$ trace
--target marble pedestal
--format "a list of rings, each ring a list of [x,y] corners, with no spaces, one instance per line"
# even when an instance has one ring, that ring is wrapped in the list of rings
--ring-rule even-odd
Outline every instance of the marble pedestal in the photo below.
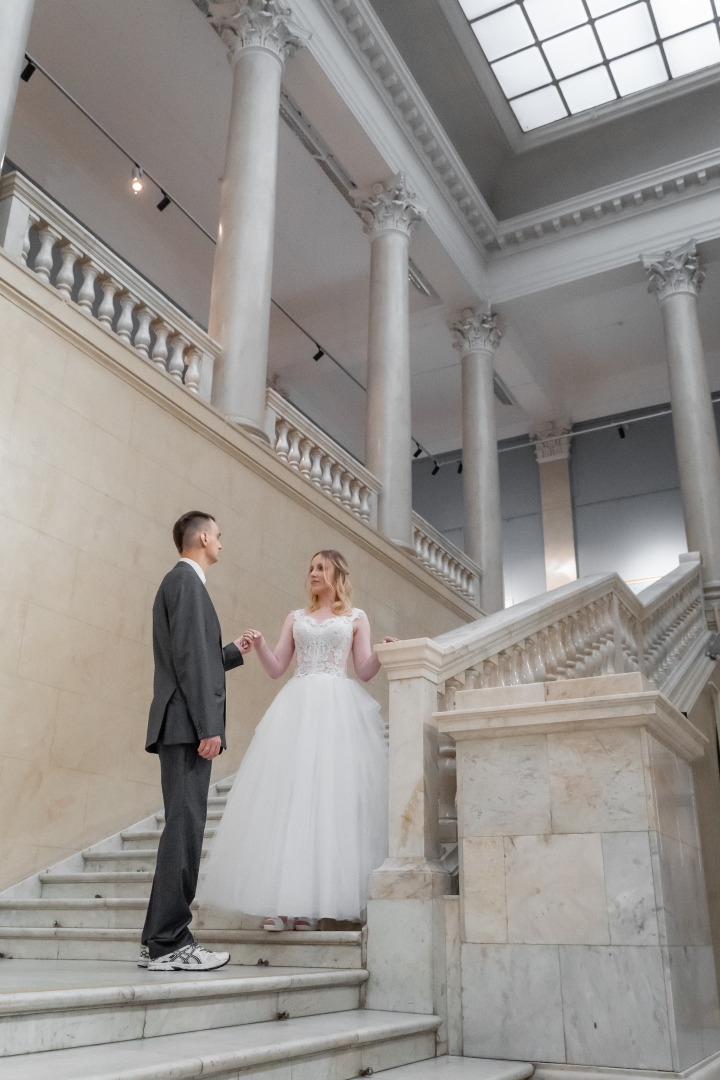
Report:
[[[457,745],[461,909],[462,1023],[465,1055],[542,1061],[551,1073],[564,1066],[679,1072],[693,1068],[720,1050],[720,1018],[690,761],[703,755],[707,739],[637,672],[629,674],[456,693],[456,711],[437,714],[439,730],[453,736]]]

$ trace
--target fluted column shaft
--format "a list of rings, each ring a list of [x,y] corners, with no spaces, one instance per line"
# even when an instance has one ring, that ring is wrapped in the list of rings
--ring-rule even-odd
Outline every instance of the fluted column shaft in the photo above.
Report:
[[[229,419],[266,438],[264,425],[275,218],[280,89],[284,63],[308,37],[289,20],[289,10],[272,0],[251,4],[242,0],[211,4],[211,13],[229,47],[233,73],[232,98],[224,175],[221,192],[220,220],[211,294],[209,333],[222,345],[222,353],[215,364],[211,402]]]
[[[465,510],[465,551],[482,569],[480,606],[487,614],[501,609],[504,604],[504,592],[502,562],[502,528],[494,392],[494,351],[502,336],[496,325],[496,316],[491,313],[479,314],[467,309],[451,325],[455,339],[455,346],[461,354],[462,374],[462,421],[463,483]]]
[[[34,0],[12,0],[0,5],[0,168],[4,158],[17,95],[18,81],[23,67],[25,51],[34,7]]]
[[[720,597],[720,453],[699,325],[697,296],[704,276],[693,243],[653,261],[644,259],[650,280],[649,290],[656,295],[660,305],[666,346],[674,434],[684,507],[688,549],[701,552],[703,560],[703,577],[707,599],[716,603]]]
[[[386,184],[376,184],[370,192],[359,193],[356,200],[366,231],[371,237],[370,293],[367,388],[366,441],[366,466],[382,483],[378,506],[378,526],[381,532],[396,544],[413,550],[412,515],[411,403],[409,336],[408,259],[410,231],[422,217],[422,210],[408,189],[404,176],[396,176]]]

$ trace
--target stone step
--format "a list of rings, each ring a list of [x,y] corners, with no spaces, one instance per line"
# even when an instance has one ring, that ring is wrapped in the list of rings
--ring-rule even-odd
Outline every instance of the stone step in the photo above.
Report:
[[[1,1080],[184,1080],[213,1077],[217,1080],[235,1080],[240,1071],[244,1080],[267,1080],[270,1075],[316,1078],[333,1076],[333,1080],[349,1080],[367,1069],[376,1072],[434,1056],[438,1017],[359,1010],[323,1015],[147,1038],[100,1045],[22,1055],[0,1061]],[[271,1071],[272,1065],[284,1066]]]
[[[224,810],[227,803],[227,795],[211,797],[207,799],[208,812],[214,811],[215,812]]]
[[[208,810],[206,821],[217,822],[223,817],[223,809]],[[165,815],[163,812],[159,812],[155,815],[155,819],[160,825],[164,825],[165,821]]]
[[[147,908],[147,899],[140,897],[87,898],[24,898],[0,899],[0,926],[21,927],[75,927],[128,929],[135,928],[140,932],[143,925]],[[234,929],[262,929],[262,917],[216,913],[199,915],[197,903],[191,906],[197,917],[193,929],[204,930],[208,927]]]
[[[157,848],[152,848],[131,850],[122,849],[106,851],[84,851],[82,855],[85,863],[85,870],[92,873],[121,872],[136,872],[147,871],[154,872],[157,858]],[[207,848],[203,848],[202,857],[207,856]]]
[[[359,969],[363,967],[362,933],[358,931],[317,931],[268,933],[261,930],[206,929],[197,931],[197,937],[208,949],[230,951],[232,965],[258,966],[260,961],[272,967],[299,967]],[[17,959],[135,961],[140,952],[140,929],[56,927],[0,927],[0,952],[6,958]]]
[[[3,990],[0,994],[0,1057],[111,1043],[278,1020],[280,1013],[293,1017],[351,1011],[360,1008],[360,992],[368,973],[361,970],[320,971],[291,969],[268,972],[263,968],[224,968],[208,973],[153,973],[135,966],[81,961],[56,962],[51,973],[42,961],[11,960],[3,962]]]
[[[156,851],[162,834],[162,828],[142,831],[129,830],[121,833],[121,838],[123,845],[123,850],[152,849]],[[216,829],[211,827],[205,829],[204,834],[205,840],[209,840],[215,835]]]
[[[110,897],[149,898],[154,873],[150,870],[129,872],[119,871],[113,872],[44,873],[39,875],[43,898],[106,898]]]
[[[402,1066],[398,1068],[376,1072],[374,1076],[386,1076],[388,1080],[526,1080],[534,1074],[534,1065],[530,1063],[501,1060],[450,1056],[444,1056]]]

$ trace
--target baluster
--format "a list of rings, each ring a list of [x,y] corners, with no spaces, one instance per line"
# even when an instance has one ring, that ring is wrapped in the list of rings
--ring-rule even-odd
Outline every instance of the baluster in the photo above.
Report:
[[[415,530],[414,533],[415,548],[418,559],[423,566],[428,567],[429,563],[429,539],[419,531]]]
[[[360,489],[360,508],[359,515],[362,521],[367,523],[370,519],[370,503],[372,492],[367,486],[362,485]]]
[[[287,463],[290,447],[288,436],[290,429],[290,424],[284,417],[278,417],[276,421],[276,430],[275,453],[283,462]]]
[[[322,466],[323,454],[322,450],[318,447],[313,446],[311,454],[311,459],[310,482],[317,488],[321,488],[322,474]]]
[[[499,686],[500,682],[496,656],[495,662],[489,658],[483,661],[482,668],[481,684],[482,688],[490,688]]]
[[[39,218],[34,214],[28,213],[26,228],[24,236],[20,259],[23,264],[27,266],[27,261],[31,246],[31,232],[39,223]]]
[[[166,365],[168,354],[168,335],[172,329],[159,317],[152,325],[152,329],[155,335],[155,342],[152,352],[152,361],[155,366],[163,371],[167,370]]]
[[[327,454],[322,457],[321,463],[322,465],[322,472],[320,485],[322,491],[329,495],[331,494],[333,481],[332,468],[333,462],[331,457]]]
[[[498,655],[498,674],[500,685],[505,687],[513,685],[513,676],[511,655],[506,651],[504,651]]]
[[[548,627],[540,631],[539,638],[541,655],[546,671],[546,677],[547,681],[555,681],[558,677],[558,658],[550,628]]]
[[[290,467],[296,471],[298,471],[301,458],[300,443],[303,437],[301,432],[296,429],[292,428],[289,435],[290,447],[287,462]]]
[[[89,259],[85,259],[81,265],[83,276],[83,281],[78,294],[78,304],[80,308],[91,316],[96,298],[96,280],[100,272],[100,267],[94,263]]]
[[[187,390],[194,395],[198,395],[201,373],[202,354],[197,347],[191,346],[186,356],[187,365],[184,377],[184,384]]]
[[[82,253],[76,246],[68,241],[60,250],[62,261],[56,280],[56,288],[66,299],[70,300],[74,284],[74,269],[77,259],[81,257]]]
[[[531,654],[533,643],[532,638],[528,638],[518,644],[519,662],[519,666],[518,670],[520,683],[531,683],[535,681],[535,674],[533,666],[531,662]]]
[[[184,353],[188,343],[178,334],[174,334],[168,339],[168,343],[172,351],[168,363],[168,372],[175,382],[182,383],[183,375],[185,366],[184,357]]]
[[[343,470],[341,465],[335,462],[332,467],[332,479],[331,496],[336,502],[341,502],[342,490],[342,476]]]
[[[529,662],[532,672],[532,682],[546,682],[548,677],[542,650],[543,644],[540,638],[540,634],[538,632],[529,639]]]
[[[149,351],[151,342],[150,329],[150,324],[155,317],[153,312],[144,305],[137,309],[136,315],[138,322],[138,327],[135,334],[134,345],[135,349],[147,358],[149,358]]]
[[[309,438],[303,437],[300,442],[301,457],[297,467],[300,474],[305,480],[309,480],[312,466],[311,453],[313,445]]]
[[[571,628],[569,619],[563,619],[558,625],[558,629],[561,637],[565,658],[566,678],[570,679],[577,677],[576,672],[576,653],[574,639]]]
[[[553,647],[557,660],[557,675],[559,679],[567,679],[567,670],[566,657],[564,645],[558,624],[553,623],[548,629],[552,639]]]
[[[523,669],[523,654],[521,646],[517,644],[512,647],[510,652],[511,660],[511,668],[513,685],[519,685],[524,681],[522,677]]]
[[[444,711],[450,711],[455,709],[455,696],[458,690],[464,689],[464,676],[459,675],[450,678],[446,680],[445,685],[443,707]]]
[[[361,484],[358,479],[353,479],[351,483],[351,499],[350,508],[353,513],[354,514],[359,517],[361,507],[360,492]]]
[[[350,482],[352,478],[348,472],[343,471],[342,476],[342,480],[341,503],[346,509],[350,509],[351,499]]]
[[[120,286],[108,275],[101,280],[100,284],[103,295],[98,309],[97,316],[99,322],[107,327],[111,329],[115,314],[115,294]]]
[[[38,277],[45,282],[49,282],[51,273],[53,266],[53,250],[55,245],[61,238],[60,234],[49,225],[45,224],[38,231],[38,235],[40,242],[40,249],[35,259],[34,266],[34,270]]]
[[[134,323],[133,322],[133,311],[140,301],[128,290],[123,290],[118,297],[120,304],[120,312],[116,328],[116,331],[119,338],[129,344],[131,344]]]
[[[482,665],[478,665],[466,670],[465,675],[465,689],[477,689],[482,687]]]

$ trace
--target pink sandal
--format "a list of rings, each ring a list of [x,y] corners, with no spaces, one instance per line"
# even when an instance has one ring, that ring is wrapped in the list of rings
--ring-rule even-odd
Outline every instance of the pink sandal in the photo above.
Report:
[[[293,929],[293,920],[285,916],[269,916],[264,919],[262,930],[269,931],[284,931]]]

